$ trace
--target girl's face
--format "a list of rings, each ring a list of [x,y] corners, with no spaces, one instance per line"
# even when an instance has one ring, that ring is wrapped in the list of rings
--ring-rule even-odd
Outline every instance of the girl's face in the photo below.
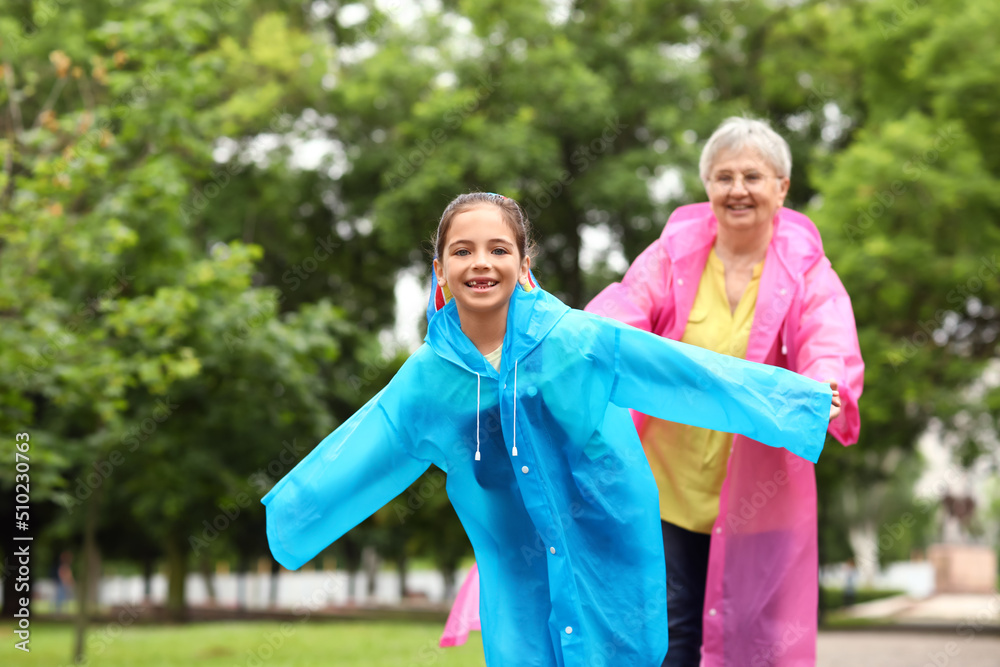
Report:
[[[531,258],[521,258],[513,233],[496,207],[487,205],[458,214],[453,219],[444,242],[442,256],[433,262],[439,285],[447,286],[453,296],[461,317],[488,315],[506,310],[511,296],[518,282],[527,282]]]

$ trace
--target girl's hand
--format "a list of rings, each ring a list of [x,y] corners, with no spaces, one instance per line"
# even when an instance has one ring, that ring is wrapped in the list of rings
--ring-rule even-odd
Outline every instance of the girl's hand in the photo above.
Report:
[[[838,382],[831,380],[828,382],[833,392],[830,411],[830,421],[836,418],[841,413],[841,401],[838,389]]]

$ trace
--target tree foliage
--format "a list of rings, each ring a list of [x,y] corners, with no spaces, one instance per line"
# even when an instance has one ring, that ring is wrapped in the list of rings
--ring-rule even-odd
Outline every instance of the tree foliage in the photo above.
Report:
[[[859,447],[830,447],[818,469],[826,560],[841,558],[852,521],[891,522],[898,509],[862,516],[842,503],[843,494],[880,493],[897,509],[907,501],[891,480],[929,420],[997,420],[997,392],[966,393],[997,349],[1000,224],[996,64],[1000,11],[991,0],[948,2],[637,0],[602,3],[444,0],[439,5],[221,0],[141,3],[0,1],[0,424],[4,433],[31,430],[34,501],[58,503],[57,535],[80,533],[89,511],[105,552],[146,559],[151,541],[172,564],[175,609],[182,605],[179,583],[196,551],[218,557],[266,553],[258,497],[333,427],[374,394],[402,361],[377,336],[392,324],[400,268],[428,275],[430,240],[442,208],[458,193],[479,188],[515,196],[529,213],[541,242],[534,270],[544,286],[580,307],[656,237],[675,206],[705,199],[696,165],[703,141],[725,116],[747,113],[768,119],[791,143],[794,161],[789,205],[807,212],[820,226],[826,249],[853,299],[867,371]],[[446,571],[467,549],[438,486],[403,527],[383,513],[359,534],[401,557],[429,552]],[[970,432],[962,464],[997,453],[981,430]],[[122,505],[141,532],[107,538]],[[399,500],[419,497],[432,472]],[[0,470],[0,485],[10,486],[10,470]]]

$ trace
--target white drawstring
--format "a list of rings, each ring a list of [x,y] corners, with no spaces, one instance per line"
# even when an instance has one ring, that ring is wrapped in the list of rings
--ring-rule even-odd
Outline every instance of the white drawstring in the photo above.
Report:
[[[513,441],[512,456],[514,457],[518,456],[516,445],[516,416],[517,394],[517,360],[515,360],[514,396],[513,405],[514,403],[513,414]]]
[[[477,444],[477,448],[475,456],[476,461],[480,461],[480,405],[481,377],[479,373],[477,373],[477,427],[476,432]]]
[[[477,408],[476,412],[477,418],[476,436],[477,444],[477,448],[475,456],[476,461],[481,461],[480,446],[480,419],[481,397],[481,376],[477,371]],[[516,443],[516,416],[517,394],[517,361],[515,361],[514,393],[513,436],[512,457],[518,457]]]

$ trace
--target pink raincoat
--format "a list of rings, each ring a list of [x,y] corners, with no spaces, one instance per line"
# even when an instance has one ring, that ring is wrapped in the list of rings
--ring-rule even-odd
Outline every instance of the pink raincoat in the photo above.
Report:
[[[712,531],[705,605],[703,612],[703,667],[812,667],[815,663],[817,623],[818,567],[815,476],[812,464],[784,450],[769,447],[736,435],[720,497],[720,512]],[[807,216],[782,207],[776,216],[773,236],[766,255],[746,359],[790,369],[818,381],[837,380],[843,407],[840,416],[830,424],[829,433],[846,446],[857,441],[860,426],[858,403],[863,387],[863,366],[850,299],[824,253],[819,233]],[[715,242],[717,223],[708,202],[681,207],[672,214],[660,238],[636,259],[621,282],[608,286],[586,308],[674,340],[681,340],[710,250]],[[479,606],[465,590],[475,585],[470,574],[451,613],[456,626],[471,627],[468,605]],[[634,419],[639,428],[646,417],[637,414]]]

